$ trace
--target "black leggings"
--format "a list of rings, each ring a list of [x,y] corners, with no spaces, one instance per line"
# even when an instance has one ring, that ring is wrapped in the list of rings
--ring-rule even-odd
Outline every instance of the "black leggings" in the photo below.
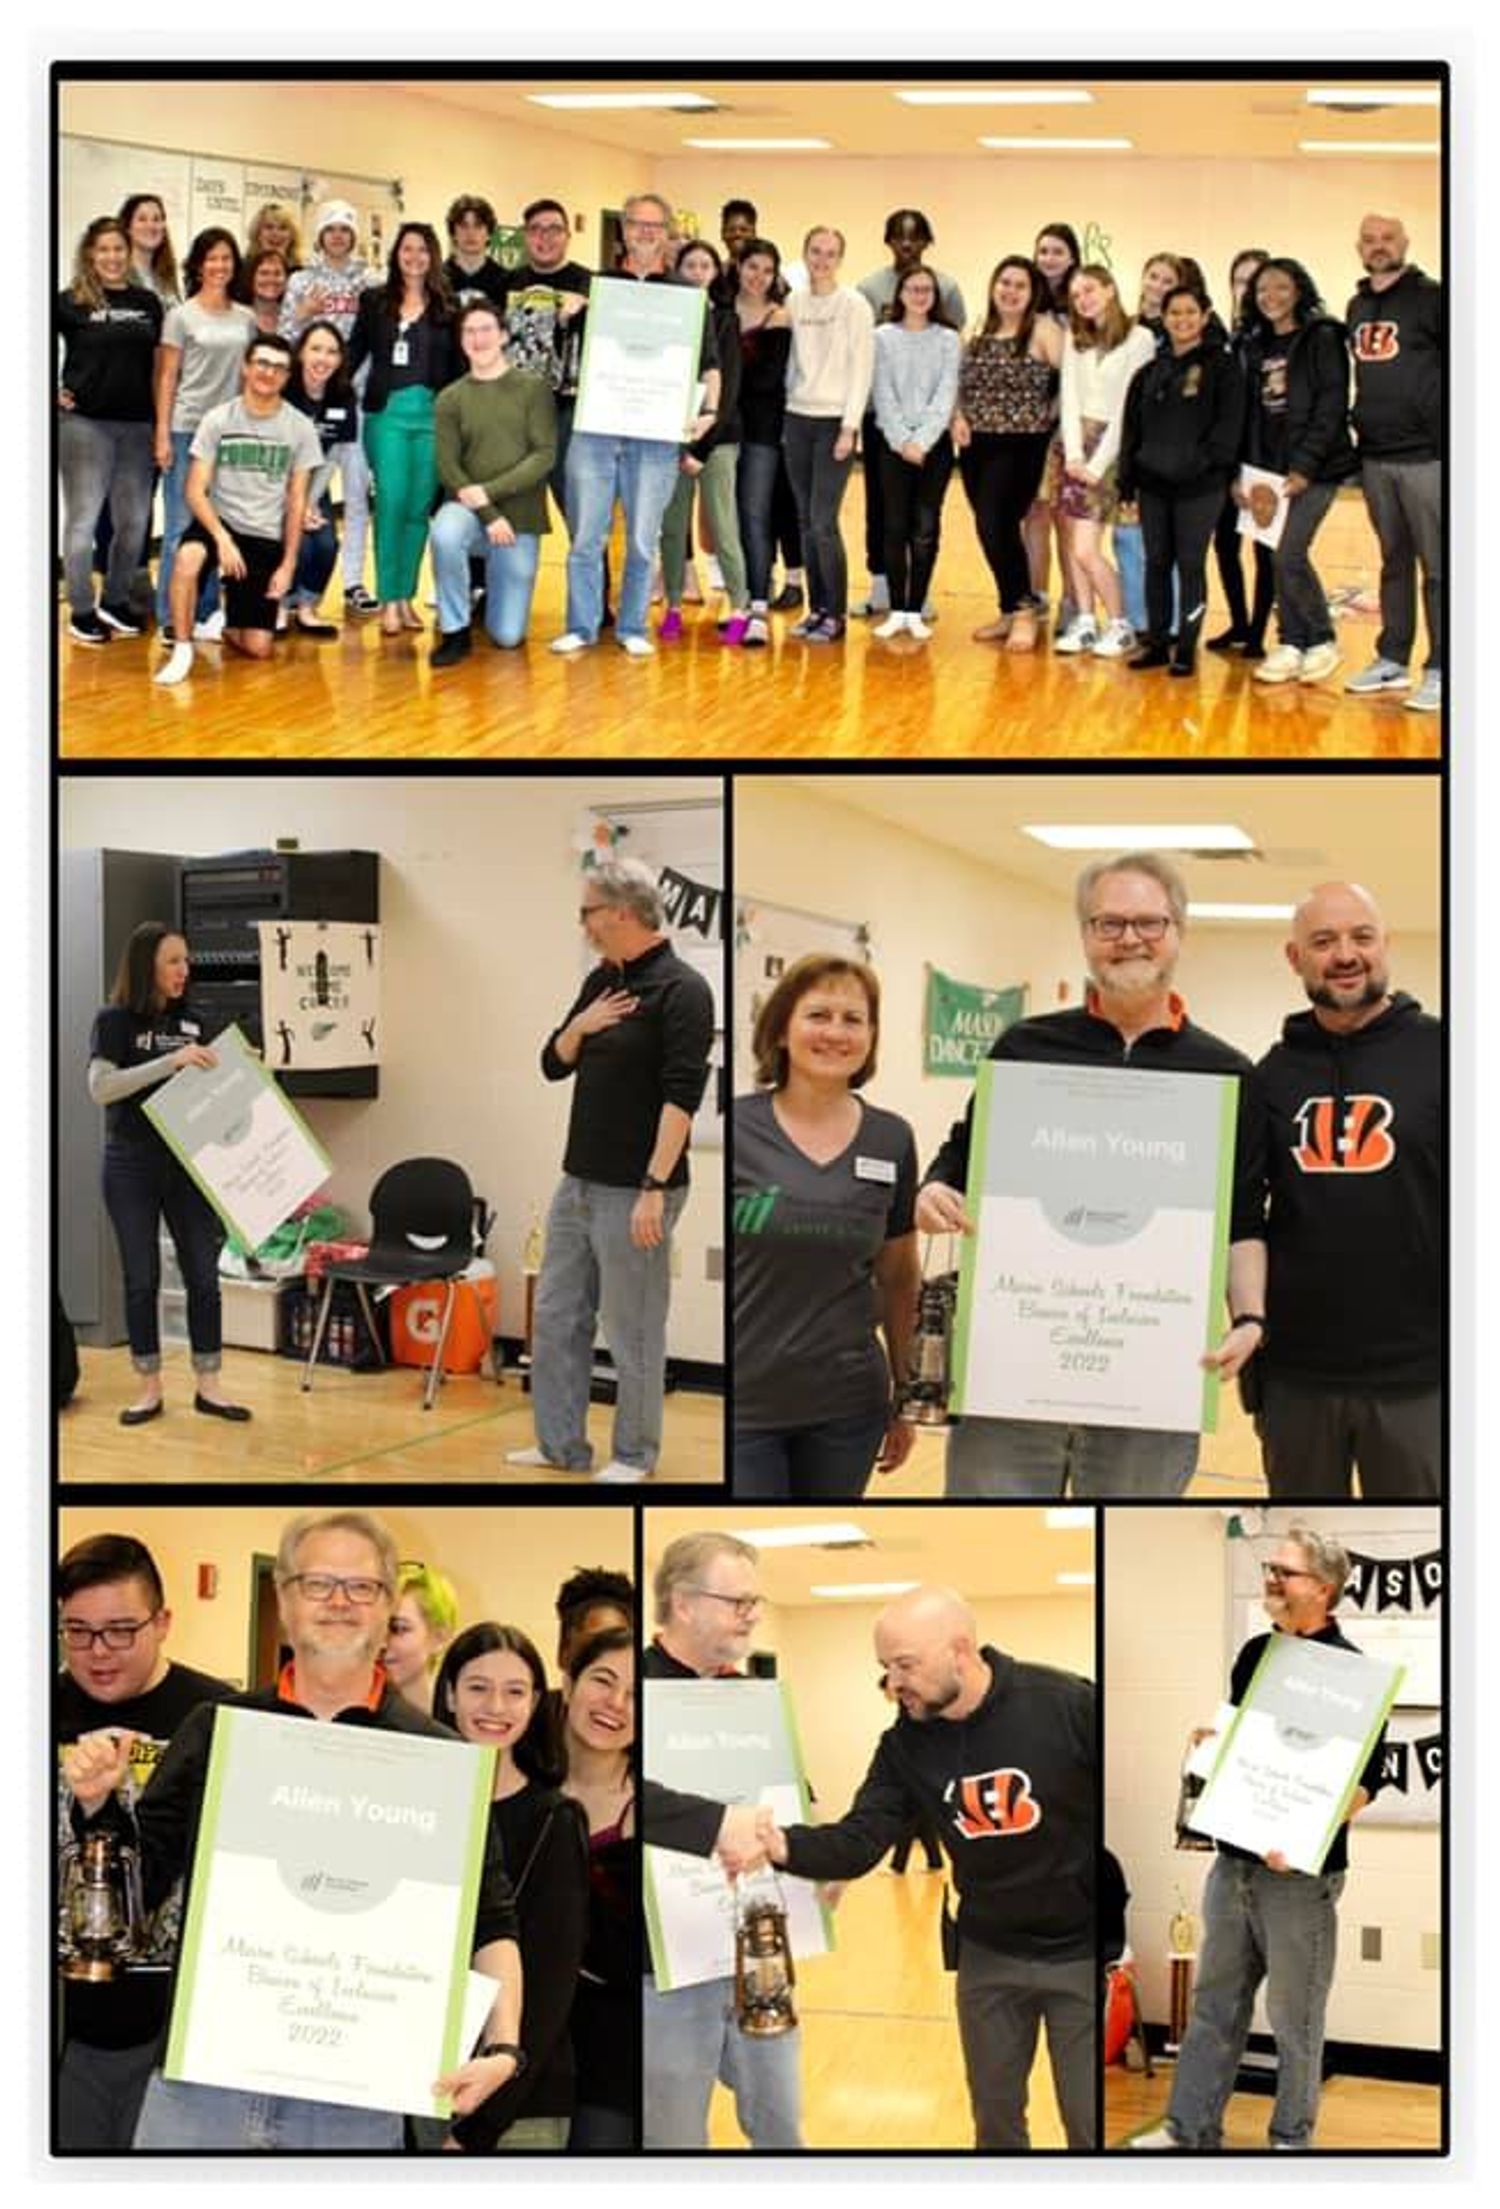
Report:
[[[1146,561],[1145,585],[1148,635],[1153,643],[1164,646],[1172,629],[1173,577],[1175,570],[1180,595],[1176,637],[1177,658],[1190,662],[1196,648],[1205,608],[1207,553],[1222,499],[1218,488],[1186,496],[1168,498],[1142,488],[1139,506]]]
[[[974,432],[968,445],[959,453],[959,468],[973,512],[981,547],[995,582],[1002,613],[1015,613],[1031,592],[1029,564],[1021,527],[1039,489],[1052,431],[1014,434]]]
[[[884,524],[884,564],[892,610],[919,613],[925,602],[939,548],[941,509],[953,468],[952,443],[945,431],[919,466],[911,463],[887,445],[882,448],[879,466]]]
[[[1245,540],[1238,527],[1240,510],[1231,496],[1226,496],[1214,527],[1213,540],[1220,581],[1225,597],[1232,631],[1261,647],[1275,597],[1274,557],[1269,547],[1252,540],[1254,559],[1254,606],[1248,606],[1241,558]]]

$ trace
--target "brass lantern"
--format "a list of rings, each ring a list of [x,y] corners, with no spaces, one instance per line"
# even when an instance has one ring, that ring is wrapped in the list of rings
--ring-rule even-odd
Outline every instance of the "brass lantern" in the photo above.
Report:
[[[764,1883],[747,1891],[737,1882],[735,1900],[735,2015],[739,2029],[750,2037],[775,2037],[795,2029],[797,2022],[792,1996],[796,1972],[789,1940],[786,1909],[778,1886],[769,1892]]]
[[[142,1900],[138,1851],[131,1843],[108,1829],[90,1833],[65,1854],[63,1869],[63,1978],[74,1981],[103,1982],[113,1981],[140,1952],[145,1916]]]
[[[917,1323],[911,1349],[909,1368],[899,1407],[901,1418],[918,1425],[937,1427],[947,1426],[952,1370],[952,1348],[957,1298],[957,1274],[949,1273],[924,1280],[919,1295]]]

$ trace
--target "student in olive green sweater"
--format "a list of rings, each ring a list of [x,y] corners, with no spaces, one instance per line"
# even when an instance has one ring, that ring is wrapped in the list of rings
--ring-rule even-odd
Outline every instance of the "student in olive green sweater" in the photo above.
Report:
[[[542,379],[508,368],[504,324],[493,302],[477,299],[467,303],[458,320],[458,336],[470,373],[440,393],[435,412],[438,471],[447,498],[430,525],[430,542],[441,635],[428,663],[435,669],[455,665],[471,652],[469,559],[482,556],[485,563],[485,625],[495,646],[512,649],[524,641],[535,586],[541,535],[550,529],[545,491],[557,447],[553,393]]]

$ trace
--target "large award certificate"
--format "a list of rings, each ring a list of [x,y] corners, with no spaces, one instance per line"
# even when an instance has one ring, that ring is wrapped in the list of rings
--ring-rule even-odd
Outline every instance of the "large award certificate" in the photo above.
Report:
[[[573,428],[609,436],[681,443],[694,413],[706,295],[700,287],[685,283],[657,283],[617,278],[595,278],[590,291]]]
[[[788,1691],[775,1680],[675,1681],[649,1680],[644,1691],[643,1759],[646,1776],[674,1789],[727,1803],[751,1803],[771,1808],[781,1826],[808,1821],[809,1800]],[[648,1936],[656,1985],[664,1991],[733,1975],[735,1950],[734,1890],[717,1861],[647,1844],[643,1852]],[[795,1958],[824,1953],[833,1947],[831,1918],[812,1883],[778,1874],[787,1912],[789,1938]],[[643,1838],[650,1843],[649,1820]]]
[[[1234,1076],[988,1061],[979,1069],[971,1138],[967,1205],[978,1232],[963,1242],[955,1335],[953,1410],[969,1415],[1178,1431],[1212,1431],[1217,1417],[1217,1379],[1198,1363],[1221,1333],[1238,1086]]]
[[[215,1724],[164,2068],[167,2077],[366,2108],[447,2116],[430,2085],[467,2056],[465,2001],[492,1786],[492,1755],[467,1745],[364,1727],[324,1725],[263,1712],[219,1708]]]
[[[1191,1815],[1192,1829],[1263,1856],[1279,1850],[1294,1871],[1319,1873],[1398,1690],[1405,1669],[1296,1635],[1273,1632],[1214,1762],[1208,1781]]]
[[[232,1025],[211,1042],[219,1063],[212,1069],[187,1066],[146,1099],[142,1108],[225,1223],[253,1251],[328,1179],[332,1162],[262,1063],[251,1054],[238,1027]]]

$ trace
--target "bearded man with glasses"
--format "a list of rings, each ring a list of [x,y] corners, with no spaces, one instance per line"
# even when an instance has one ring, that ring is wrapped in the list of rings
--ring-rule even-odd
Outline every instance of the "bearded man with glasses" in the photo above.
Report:
[[[1229,1328],[1205,1361],[1226,1381],[1235,1377],[1263,1339],[1266,1266],[1263,1145],[1259,1116],[1246,1081],[1252,1066],[1244,1053],[1194,1024],[1172,984],[1186,922],[1187,892],[1178,870],[1158,852],[1136,851],[1092,863],[1078,877],[1075,900],[1089,982],[1084,1005],[1026,1018],[1002,1032],[988,1054],[998,1060],[1140,1068],[1159,1072],[1233,1074],[1241,1078],[1228,1255]],[[1052,1499],[1068,1493],[1087,1500],[1178,1496],[1187,1489],[1197,1465],[1198,1433],[1069,1424],[1038,1420],[964,1417],[949,1428],[945,1483],[947,1496]],[[916,1203],[915,1226],[926,1234],[974,1233],[965,1202],[973,1112],[973,1099],[926,1174]]]

